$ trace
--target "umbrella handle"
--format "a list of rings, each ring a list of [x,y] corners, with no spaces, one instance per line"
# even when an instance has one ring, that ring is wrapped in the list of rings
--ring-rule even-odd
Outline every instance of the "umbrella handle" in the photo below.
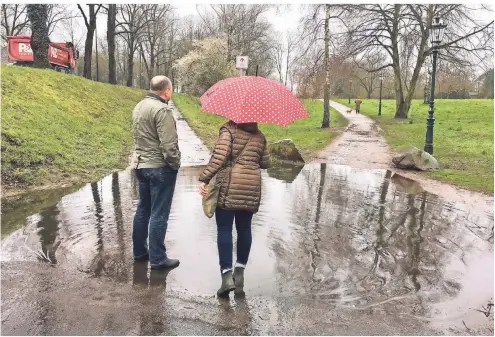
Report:
[[[256,78],[258,75],[258,66],[260,65],[257,65],[256,68]]]

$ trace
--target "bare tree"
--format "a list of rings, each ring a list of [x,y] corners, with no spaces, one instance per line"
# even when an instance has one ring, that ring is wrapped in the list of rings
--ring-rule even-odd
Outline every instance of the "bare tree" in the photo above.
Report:
[[[26,6],[17,4],[1,4],[2,14],[2,18],[1,22],[2,32],[2,39],[7,42],[7,36],[13,36],[21,34],[29,27],[29,19],[26,13]]]
[[[27,15],[31,24],[31,48],[33,52],[33,66],[39,68],[50,68],[50,64],[48,60],[48,50],[50,41],[48,35],[48,28],[47,24],[48,16],[48,5],[44,4],[29,4],[27,7]]]
[[[286,87],[288,84],[288,80],[290,80],[292,85],[292,82],[291,77],[293,67],[296,60],[294,53],[294,51],[298,41],[294,34],[290,31],[287,35],[287,39],[286,58],[285,63],[286,67],[285,72],[285,78],[284,83]]]
[[[53,33],[58,23],[71,19],[78,17],[77,13],[73,13],[70,9],[70,5],[50,4],[48,7],[48,13],[47,26],[49,37]]]
[[[79,24],[79,20],[75,20],[74,18],[68,18],[61,21],[63,28],[63,36],[66,41],[70,41],[74,46],[74,50],[78,55],[83,45],[83,37],[79,33],[83,27]],[[79,75],[79,60],[76,60],[76,66],[75,73]]]
[[[117,8],[117,4],[109,4],[107,8],[106,7],[107,13],[107,35],[108,51],[109,83],[112,84],[117,84],[116,69],[116,55],[115,57],[116,49],[116,26]]]
[[[370,99],[373,92],[375,88],[375,82],[380,73],[373,71],[369,71],[369,69],[376,69],[381,68],[385,62],[385,59],[383,55],[379,53],[375,53],[371,55],[364,55],[360,58],[355,58],[353,63],[354,67],[357,71],[353,71],[353,77],[357,79],[359,83],[364,89],[366,92],[367,98]]]
[[[347,46],[350,55],[373,53],[380,50],[386,52],[389,59],[388,63],[371,71],[378,71],[389,66],[393,69],[395,78],[396,118],[407,118],[421,70],[427,56],[432,53],[432,48],[428,46],[428,41],[433,18],[440,15],[449,24],[443,41],[438,47],[441,51],[440,57],[451,62],[462,64],[479,63],[491,58],[493,54],[493,21],[483,22],[474,18],[484,9],[480,7],[464,5],[414,5],[396,4],[394,5],[354,5],[344,6],[346,10],[345,22],[347,27]]]
[[[315,66],[323,58],[323,67],[325,74],[325,81],[323,93],[324,101],[324,110],[322,124],[322,128],[328,128],[330,125],[330,90],[331,82],[330,59],[331,47],[334,54],[336,53],[334,34],[330,34],[330,24],[333,22],[339,22],[344,12],[339,6],[327,4],[320,4],[318,5],[310,5],[310,12],[308,16],[303,19],[303,34],[300,40],[305,42],[305,46],[302,53],[304,55],[312,49],[316,49],[316,58],[314,61]],[[323,39],[323,47],[319,42]]]
[[[140,50],[145,66],[148,79],[151,79],[157,71],[158,60],[162,53],[166,52],[165,48],[160,48],[161,45],[167,44],[167,39],[170,36],[169,31],[174,23],[174,19],[169,16],[172,10],[171,4],[163,5],[154,4],[149,6],[149,10],[144,13],[146,24],[143,30],[143,34],[140,45]]]
[[[283,63],[285,50],[284,48],[284,44],[281,42],[277,42],[279,43],[276,43],[272,50],[273,52],[273,56],[276,70],[279,82],[283,83]]]
[[[160,63],[160,58],[158,58],[157,71],[159,71],[160,67],[163,67],[163,73],[170,77],[173,83],[175,83],[176,72],[174,70],[173,65],[176,60],[185,55],[184,50],[182,50],[180,43],[182,42],[179,33],[179,21],[175,16],[170,18],[171,22],[166,39],[162,40],[159,48],[162,52],[160,53],[162,61]]]
[[[118,30],[116,34],[122,36],[127,45],[127,49],[128,53],[127,58],[127,80],[126,84],[129,88],[133,86],[134,67],[134,56],[139,46],[145,28],[149,21],[146,15],[150,8],[150,5],[128,4],[123,4],[118,6],[117,21],[116,29]]]
[[[84,19],[87,30],[85,45],[84,66],[83,73],[83,77],[90,79],[92,78],[91,70],[93,43],[94,38],[94,34],[96,27],[96,21],[97,15],[102,6],[102,5],[89,4],[89,19],[86,15],[82,7],[78,3],[78,7]]]
[[[75,20],[71,18],[67,19],[64,19],[61,23],[64,29],[64,34],[63,34],[66,41],[70,41],[74,46],[75,50],[79,50],[82,46],[82,42],[83,38],[78,34],[81,30],[82,27],[80,25],[77,20]]]
[[[271,5],[257,4],[250,5],[240,4],[222,4],[220,5],[211,5],[208,7],[202,7],[198,6],[197,10],[202,23],[202,29],[207,36],[212,36],[226,39],[227,45],[226,58],[229,60],[234,60],[235,56],[241,54],[249,55],[250,61],[248,72],[252,74],[258,65],[259,67],[259,76],[267,76],[273,71],[273,52],[272,48],[275,43],[275,35],[269,22],[263,18],[263,14],[271,8]]]

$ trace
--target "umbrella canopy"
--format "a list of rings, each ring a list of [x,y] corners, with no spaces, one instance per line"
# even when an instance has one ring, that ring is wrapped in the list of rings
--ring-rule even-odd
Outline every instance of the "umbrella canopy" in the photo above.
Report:
[[[245,123],[254,122],[276,124],[284,126],[298,119],[310,117],[299,100],[290,90],[280,83],[266,78],[251,76],[242,76],[226,79],[218,82],[209,89],[201,96],[200,100],[203,111],[212,113],[223,116],[237,123]]]

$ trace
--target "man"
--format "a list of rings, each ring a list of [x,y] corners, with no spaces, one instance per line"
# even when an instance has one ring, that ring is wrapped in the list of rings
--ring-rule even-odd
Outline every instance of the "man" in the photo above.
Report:
[[[150,84],[150,91],[142,101],[137,104],[132,113],[134,140],[134,163],[135,173],[139,183],[139,202],[134,219],[133,228],[133,253],[135,261],[150,261],[151,269],[158,270],[172,268],[179,266],[179,260],[171,259],[167,257],[164,241],[178,172],[180,165],[181,156],[178,145],[178,138],[175,121],[171,111],[168,107],[168,102],[172,96],[172,83],[166,76],[154,76]],[[148,227],[149,229],[149,251],[146,241],[148,237]]]
[[[355,106],[356,114],[359,114],[360,112],[360,106],[362,101],[360,100],[359,95],[355,101]]]

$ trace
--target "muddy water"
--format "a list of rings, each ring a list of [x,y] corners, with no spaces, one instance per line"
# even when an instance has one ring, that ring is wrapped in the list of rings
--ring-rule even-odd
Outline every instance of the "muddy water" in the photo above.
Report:
[[[458,203],[451,203],[424,191],[413,182],[384,170],[365,170],[336,165],[310,164],[300,170],[271,170],[263,175],[262,206],[253,221],[253,246],[246,274],[246,300],[219,302],[213,297],[220,281],[216,243],[215,221],[202,215],[201,200],[197,192],[197,180],[201,167],[184,167],[179,175],[166,238],[169,257],[181,259],[181,266],[167,273],[150,272],[146,264],[133,264],[131,252],[132,219],[138,201],[134,178],[125,172],[116,173],[64,197],[55,205],[25,218],[25,226],[2,240],[2,329],[4,334],[355,334],[493,334],[493,313],[488,311],[488,304],[493,302],[493,215],[474,211]]]

